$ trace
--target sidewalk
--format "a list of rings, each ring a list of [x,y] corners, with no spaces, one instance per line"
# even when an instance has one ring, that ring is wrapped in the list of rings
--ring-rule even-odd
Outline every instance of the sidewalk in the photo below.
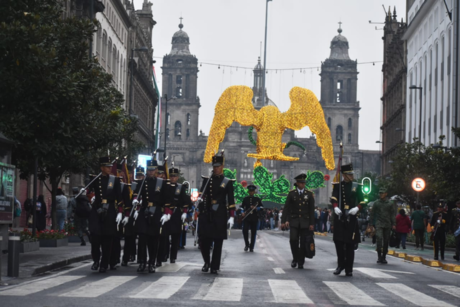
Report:
[[[88,242],[86,246],[80,246],[80,243],[69,243],[69,245],[67,246],[55,248],[41,248],[37,251],[33,252],[19,254],[20,263],[19,268],[19,278],[25,278],[43,273],[47,271],[56,269],[77,262],[91,259],[91,246]],[[9,283],[16,278],[7,277],[8,254],[1,254],[1,281]]]

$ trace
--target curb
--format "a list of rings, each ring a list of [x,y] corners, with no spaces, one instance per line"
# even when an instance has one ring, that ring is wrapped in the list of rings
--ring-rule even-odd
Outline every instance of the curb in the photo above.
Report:
[[[460,273],[460,265],[454,264],[445,264],[438,260],[426,259],[420,256],[408,255],[405,253],[397,252],[393,250],[388,250],[388,255],[390,255],[397,258],[402,258],[408,261],[412,262],[421,263],[424,265],[431,267],[441,268],[444,270],[452,272],[456,272]]]
[[[87,254],[89,255],[85,255],[72,258],[48,264],[37,268],[32,272],[31,276],[35,276],[44,273],[48,271],[57,269],[73,263],[79,262],[91,259],[92,258],[91,254]]]

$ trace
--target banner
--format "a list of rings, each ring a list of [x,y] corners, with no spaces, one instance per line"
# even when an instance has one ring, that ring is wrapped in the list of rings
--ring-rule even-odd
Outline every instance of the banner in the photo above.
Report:
[[[15,166],[3,163],[0,162],[0,224],[11,224],[13,220],[14,198]]]

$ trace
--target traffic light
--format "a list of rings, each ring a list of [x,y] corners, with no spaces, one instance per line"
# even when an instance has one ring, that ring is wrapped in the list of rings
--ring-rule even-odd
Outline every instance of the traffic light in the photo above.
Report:
[[[199,196],[198,189],[194,188],[192,188],[191,191],[191,200],[193,201],[197,201],[197,200]]]
[[[366,177],[362,179],[362,191],[364,195],[364,201],[368,202],[368,196],[371,192],[372,188],[372,183],[370,178],[368,177]]]

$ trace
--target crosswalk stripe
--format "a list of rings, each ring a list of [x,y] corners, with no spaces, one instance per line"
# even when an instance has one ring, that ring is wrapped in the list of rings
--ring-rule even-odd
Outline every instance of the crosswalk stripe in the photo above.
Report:
[[[135,276],[111,276],[100,280],[86,284],[76,289],[66,293],[62,294],[58,296],[65,297],[75,297],[94,298],[109,292],[120,286],[125,283],[135,278]]]
[[[454,306],[424,294],[405,285],[400,283],[376,283],[381,287],[394,294],[418,306]]]
[[[203,300],[218,301],[240,301],[241,299],[243,287],[243,278],[216,278],[213,283],[209,291]]]
[[[4,295],[7,296],[24,296],[36,293],[45,290],[64,284],[71,281],[77,280],[86,276],[59,276],[52,279],[40,280],[35,282],[12,288],[8,289],[9,290],[0,291],[0,296]]]
[[[375,300],[369,296],[363,291],[352,284],[348,282],[323,282],[334,292],[335,292],[338,297],[346,302],[351,305],[374,306],[385,306],[385,305]]]
[[[274,261],[274,259],[272,257],[268,257],[266,258],[270,261]]]
[[[313,304],[313,303],[299,286],[296,281],[292,280],[275,280],[269,279],[268,281],[272,292],[275,299],[275,302],[279,303],[302,304]]]
[[[443,285],[428,285],[431,287],[435,288],[451,295],[456,297],[460,298],[460,287]]]
[[[355,270],[359,271],[369,276],[374,278],[391,279],[396,279],[398,278],[388,274],[387,274],[377,269],[367,268],[355,268]]]
[[[285,271],[281,268],[273,268],[275,273],[278,274],[285,274]]]
[[[152,299],[167,299],[169,298],[182,288],[182,286],[186,283],[189,278],[188,276],[184,277],[185,276],[165,276],[154,282],[144,290],[140,292],[135,295],[130,296],[131,298]]]

